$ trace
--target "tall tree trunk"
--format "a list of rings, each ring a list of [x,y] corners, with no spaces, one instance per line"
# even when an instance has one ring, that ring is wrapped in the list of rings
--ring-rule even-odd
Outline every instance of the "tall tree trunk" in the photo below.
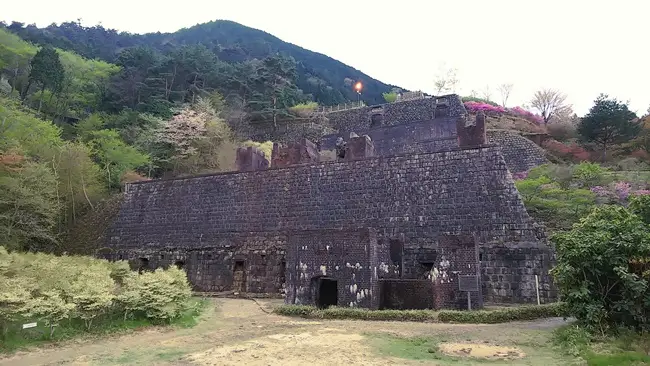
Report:
[[[39,100],[39,106],[38,110],[39,114],[41,112],[43,99],[45,87],[45,83],[43,83],[41,91],[41,94]]]
[[[33,81],[29,80],[27,86],[20,92],[21,100],[24,101],[26,97],[31,86],[32,82]]]

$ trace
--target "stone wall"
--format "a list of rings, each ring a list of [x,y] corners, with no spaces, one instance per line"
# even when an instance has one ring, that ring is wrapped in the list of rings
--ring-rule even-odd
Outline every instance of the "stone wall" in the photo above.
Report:
[[[513,173],[523,172],[535,167],[549,162],[546,157],[545,150],[529,139],[515,132],[502,130],[490,130],[487,132],[488,142],[494,144],[501,146],[504,158],[508,164],[509,170]]]
[[[372,228],[347,230],[311,230],[291,233],[287,249],[287,294],[285,302],[289,304],[304,304],[315,305],[318,297],[318,277],[323,277],[336,281],[337,290],[336,305],[341,306],[375,308],[379,308],[379,300],[378,273],[386,266],[387,258],[387,252],[378,248],[376,233]]]
[[[287,233],[277,232],[210,233],[210,239],[208,243],[202,238],[209,232],[206,230],[187,235],[184,241],[168,242],[163,244],[148,242],[124,241],[111,246],[111,250],[104,252],[102,256],[110,260],[128,260],[134,270],[143,266],[142,258],[146,260],[148,269],[164,268],[177,264],[182,266],[188,274],[188,278],[195,291],[210,292],[233,291],[276,294],[280,294],[285,280],[285,252],[287,240]],[[233,282],[237,265],[241,267],[242,285],[238,286]]]
[[[404,279],[380,279],[381,296],[380,309],[435,309],[434,296],[434,283],[430,280]]]
[[[480,256],[482,269],[483,291],[485,300],[494,303],[511,303],[516,302],[537,303],[535,275],[539,278],[539,292],[541,303],[548,303],[557,300],[557,292],[553,285],[552,276],[548,273],[555,263],[555,254],[550,246],[527,243],[521,243],[513,245],[507,245],[494,244],[481,247]]]
[[[498,147],[489,147],[405,156],[382,157],[351,161],[311,163],[276,169],[133,183],[127,185],[120,213],[107,232],[107,246],[112,248],[114,258],[120,255],[133,259],[148,256],[153,266],[155,256],[164,253],[184,258],[192,284],[203,290],[219,291],[233,288],[235,267],[241,268],[245,275],[246,291],[277,292],[288,232],[311,230],[352,230],[371,227],[376,229],[379,240],[402,242],[404,278],[418,278],[416,267],[408,267],[409,256],[417,252],[438,253],[442,239],[450,235],[471,235],[480,246],[498,244],[508,247],[522,243],[539,245],[540,231],[526,212]]]
[[[446,116],[465,116],[467,113],[459,97],[455,95],[444,96],[404,101],[399,101],[391,103],[328,113],[327,117],[331,126],[338,131],[342,133],[353,132],[364,132],[376,127],[399,125],[428,120]],[[372,126],[372,115],[381,115],[382,122],[381,126]]]
[[[132,183],[127,186],[124,203],[109,236],[109,244],[117,246],[145,247],[186,246],[216,244],[213,234],[226,231],[266,231],[356,227],[360,226],[382,228],[385,236],[404,233],[409,243],[418,244],[422,241],[430,243],[443,233],[454,234],[477,232],[479,243],[535,241],[535,226],[525,209],[497,146],[482,148],[415,155],[365,159],[348,162],[329,162],[242,173],[231,173],[165,180]]]
[[[450,150],[458,147],[458,143],[456,131],[456,118],[446,117],[403,125],[389,126],[370,130],[363,133],[371,137],[375,148],[375,155],[390,156],[406,154],[418,154]],[[530,140],[523,136],[511,131],[493,130],[486,130],[488,143],[500,146],[509,170],[513,173],[525,171],[548,162],[545,156],[545,151]],[[320,144],[321,150],[333,150],[336,139],[339,136],[349,137],[343,134],[332,134],[322,137]]]

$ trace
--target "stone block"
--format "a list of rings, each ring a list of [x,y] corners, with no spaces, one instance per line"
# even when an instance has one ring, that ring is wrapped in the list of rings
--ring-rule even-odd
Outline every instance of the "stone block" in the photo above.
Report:
[[[269,163],[265,156],[264,152],[254,147],[238,147],[236,154],[236,162],[237,170],[241,172],[264,170],[268,168]]]
[[[374,146],[369,136],[361,136],[351,137],[349,141],[347,141],[345,156],[345,160],[349,161],[354,160],[358,160],[373,157],[374,155]]]
[[[291,142],[286,144],[274,143],[272,152],[271,163],[271,168],[280,168],[307,163],[314,163],[320,161],[320,154],[317,145],[307,139],[303,138],[296,142]]]
[[[464,116],[458,117],[456,121],[458,144],[459,148],[471,148],[485,145],[487,140],[485,122],[485,114],[481,111],[479,111],[474,120],[465,118]]]

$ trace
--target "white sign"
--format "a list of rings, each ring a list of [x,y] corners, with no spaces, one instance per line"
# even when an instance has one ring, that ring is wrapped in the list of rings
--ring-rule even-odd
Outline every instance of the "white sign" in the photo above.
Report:
[[[34,323],[30,323],[24,324],[22,325],[22,329],[25,329],[37,327],[37,323],[35,321]]]

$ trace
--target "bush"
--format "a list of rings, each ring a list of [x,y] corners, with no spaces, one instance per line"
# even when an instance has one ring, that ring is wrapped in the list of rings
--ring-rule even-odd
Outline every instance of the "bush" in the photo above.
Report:
[[[516,181],[515,184],[523,199],[525,207],[533,217],[542,221],[551,229],[569,229],[573,223],[586,214],[596,205],[596,195],[588,189],[574,188],[569,187],[563,188],[561,183],[555,182],[547,176],[535,177],[529,174],[529,178]]]
[[[146,272],[142,274],[137,274],[133,273],[126,277],[124,289],[118,297],[118,302],[125,312],[125,319],[131,315],[140,315],[151,319],[158,320],[168,321],[179,316],[191,294],[190,288],[184,272],[174,266],[166,270],[158,269],[154,272]]]
[[[650,205],[650,199],[643,197],[634,197],[632,203],[633,211],[623,207],[611,205],[597,207],[569,231],[557,233],[551,237],[557,251],[557,265],[552,271],[563,299],[567,305],[569,313],[577,318],[588,330],[604,334],[619,327],[632,327],[638,330],[650,329],[650,321],[647,311],[650,300],[650,228],[636,212],[648,212]]]
[[[536,306],[526,306],[495,310],[464,311],[444,310],[439,311],[427,310],[373,310],[358,308],[351,308],[333,307],[325,309],[319,309],[313,306],[299,305],[283,305],[275,308],[274,313],[281,315],[320,319],[346,319],[388,321],[443,322],[474,323],[499,323],[520,320],[528,320],[547,317],[564,316],[566,312],[564,306],[559,303]]]
[[[398,94],[395,92],[392,92],[388,93],[382,93],[382,95],[384,99],[387,103],[392,103],[396,101],[397,99]]]
[[[42,254],[9,252],[0,246],[0,328],[4,339],[9,332],[20,329],[21,322],[37,322],[49,327],[51,337],[56,326],[63,320],[83,322],[85,329],[89,331],[97,319],[111,318],[114,314],[123,312],[133,318],[145,318],[154,321],[168,321],[179,316],[191,294],[185,273],[175,267],[165,270],[160,269],[155,272],[140,275],[130,270],[126,262],[115,262],[80,256],[58,256]]]
[[[566,317],[566,309],[563,303],[553,303],[549,304],[530,306],[522,306],[493,310],[463,311],[443,310],[438,313],[438,320],[444,322],[486,324],[503,323],[513,321],[534,320],[534,319],[554,317]]]
[[[552,123],[547,125],[547,130],[549,135],[556,140],[564,142],[574,138],[577,136],[576,130],[576,126],[570,123],[562,122]]]
[[[318,103],[314,102],[306,102],[308,103],[304,103],[298,104],[289,108],[290,113],[300,117],[308,117],[315,112],[318,107]]]

